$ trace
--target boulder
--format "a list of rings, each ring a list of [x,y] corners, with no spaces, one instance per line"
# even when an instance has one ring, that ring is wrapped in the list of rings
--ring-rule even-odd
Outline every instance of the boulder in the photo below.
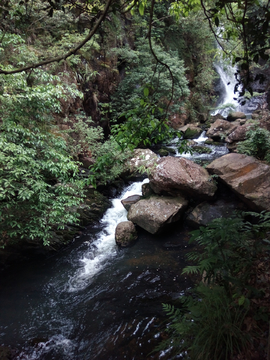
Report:
[[[261,162],[253,157],[236,153],[230,153],[215,160],[206,167],[210,173],[219,175],[220,179],[230,187],[237,195],[241,199],[246,203],[248,207],[256,211],[260,211],[265,210],[270,211],[270,166]]]
[[[178,221],[186,208],[188,204],[188,201],[181,197],[177,197],[161,196],[154,195],[147,199],[143,199],[136,203],[131,206],[128,215],[128,219],[139,226],[152,234],[155,234],[159,232],[167,225]]]
[[[156,163],[159,158],[154,152],[149,149],[135,149],[133,155],[133,156],[128,162],[128,167],[130,172],[133,173],[137,172],[139,167],[144,167],[146,171],[147,170],[151,171],[155,166]]]
[[[246,138],[246,133],[250,128],[253,125],[249,124],[245,124],[247,125],[239,126],[232,132],[226,137],[225,142],[230,143],[241,141],[245,140]]]
[[[132,204],[133,204],[139,201],[142,197],[139,195],[132,195],[130,196],[125,199],[121,200],[121,202],[124,207],[128,212],[130,208]]]
[[[234,121],[238,119],[246,119],[246,115],[242,112],[230,112],[227,117],[227,120],[230,121]]]
[[[193,124],[189,124],[180,128],[179,131],[181,131],[183,134],[183,138],[186,139],[195,139],[199,137],[202,132],[202,129],[199,127]]]
[[[233,124],[228,121],[219,119],[215,121],[208,130],[206,134],[206,136],[211,138],[215,140],[219,140],[226,137],[227,136],[235,130],[239,124],[240,123],[235,123]]]
[[[212,197],[216,190],[216,186],[209,176],[208,172],[204,168],[190,160],[183,158],[167,157],[159,159],[156,167],[149,176],[151,189],[152,188],[156,194],[176,194],[193,197],[194,198],[207,199]]]
[[[219,114],[213,115],[210,117],[210,122],[213,123],[217,120],[220,119],[221,120],[225,120],[225,116],[224,118],[221,114],[217,113]]]
[[[209,202],[204,202],[195,207],[192,212],[188,215],[187,220],[188,224],[194,228],[198,228],[201,226],[205,226],[213,220],[219,218],[223,218],[230,217],[233,211],[237,209],[236,204],[232,203],[228,203],[223,200],[219,200],[213,204],[207,203]]]
[[[117,245],[121,247],[128,247],[138,238],[135,226],[131,221],[123,221],[118,224],[115,230],[115,240]]]

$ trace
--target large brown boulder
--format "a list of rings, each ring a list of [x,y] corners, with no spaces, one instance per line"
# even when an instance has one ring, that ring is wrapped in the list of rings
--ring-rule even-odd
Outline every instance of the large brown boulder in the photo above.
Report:
[[[203,199],[211,198],[214,194],[216,190],[216,185],[211,179],[208,173],[204,168],[190,160],[183,158],[167,157],[159,160],[156,167],[149,176],[151,188],[158,194],[164,193],[173,194],[180,194],[180,195]]]
[[[219,140],[224,138],[234,131],[240,124],[239,122],[231,123],[228,121],[220,119],[217,119],[211,126],[208,130],[206,134],[206,136],[214,139],[215,140]]]
[[[174,222],[178,221],[186,208],[188,204],[188,201],[181,197],[173,197],[152,195],[150,198],[141,200],[131,206],[127,216],[129,220],[138,225],[142,228],[151,233],[155,234],[161,231],[165,226]]]
[[[127,247],[131,245],[137,238],[137,234],[136,229],[134,225],[131,221],[123,221],[118,224],[115,230],[115,240],[117,245],[121,247]]]
[[[263,163],[253,157],[236,153],[231,153],[215,160],[207,166],[207,170],[212,174],[217,174],[220,178],[224,182],[252,209],[256,211],[260,211],[265,210],[270,211],[270,166]]]
[[[242,126],[238,126],[234,131],[229,134],[225,140],[225,142],[230,143],[241,141],[245,140],[246,138],[246,134],[248,130],[249,130],[252,125],[250,124],[246,124]]]

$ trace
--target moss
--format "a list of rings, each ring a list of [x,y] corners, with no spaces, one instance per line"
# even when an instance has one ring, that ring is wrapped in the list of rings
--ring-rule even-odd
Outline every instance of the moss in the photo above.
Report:
[[[192,139],[196,138],[200,135],[200,131],[202,130],[200,130],[188,128],[185,132],[183,137],[186,139]]]

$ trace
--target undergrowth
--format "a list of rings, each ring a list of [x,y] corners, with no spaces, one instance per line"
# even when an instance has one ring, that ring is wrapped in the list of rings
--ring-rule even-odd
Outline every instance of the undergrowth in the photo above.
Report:
[[[235,214],[229,219],[222,218],[213,220],[208,226],[192,232],[190,242],[199,245],[199,250],[188,253],[188,259],[192,264],[183,269],[183,275],[199,275],[201,281],[179,299],[177,305],[163,304],[163,309],[169,317],[170,322],[167,327],[167,337],[156,350],[170,349],[170,358],[213,360],[252,359],[255,353],[261,359],[267,359],[267,338],[270,306],[267,301],[270,295],[269,286],[268,268],[270,245],[269,237],[270,219],[270,213],[265,212],[259,213],[248,212],[240,214]]]

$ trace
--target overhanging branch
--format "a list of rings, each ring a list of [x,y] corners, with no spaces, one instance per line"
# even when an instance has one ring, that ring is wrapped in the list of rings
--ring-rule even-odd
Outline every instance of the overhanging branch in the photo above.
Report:
[[[9,71],[0,69],[0,74],[5,74],[3,75],[19,73],[30,69],[34,69],[54,62],[58,62],[62,60],[64,60],[73,55],[80,49],[89,41],[90,41],[93,36],[97,31],[100,25],[105,18],[108,12],[110,6],[113,0],[108,0],[106,4],[103,12],[95,24],[94,27],[80,44],[66,53],[57,57],[45,60],[38,63],[26,66],[19,69]]]

